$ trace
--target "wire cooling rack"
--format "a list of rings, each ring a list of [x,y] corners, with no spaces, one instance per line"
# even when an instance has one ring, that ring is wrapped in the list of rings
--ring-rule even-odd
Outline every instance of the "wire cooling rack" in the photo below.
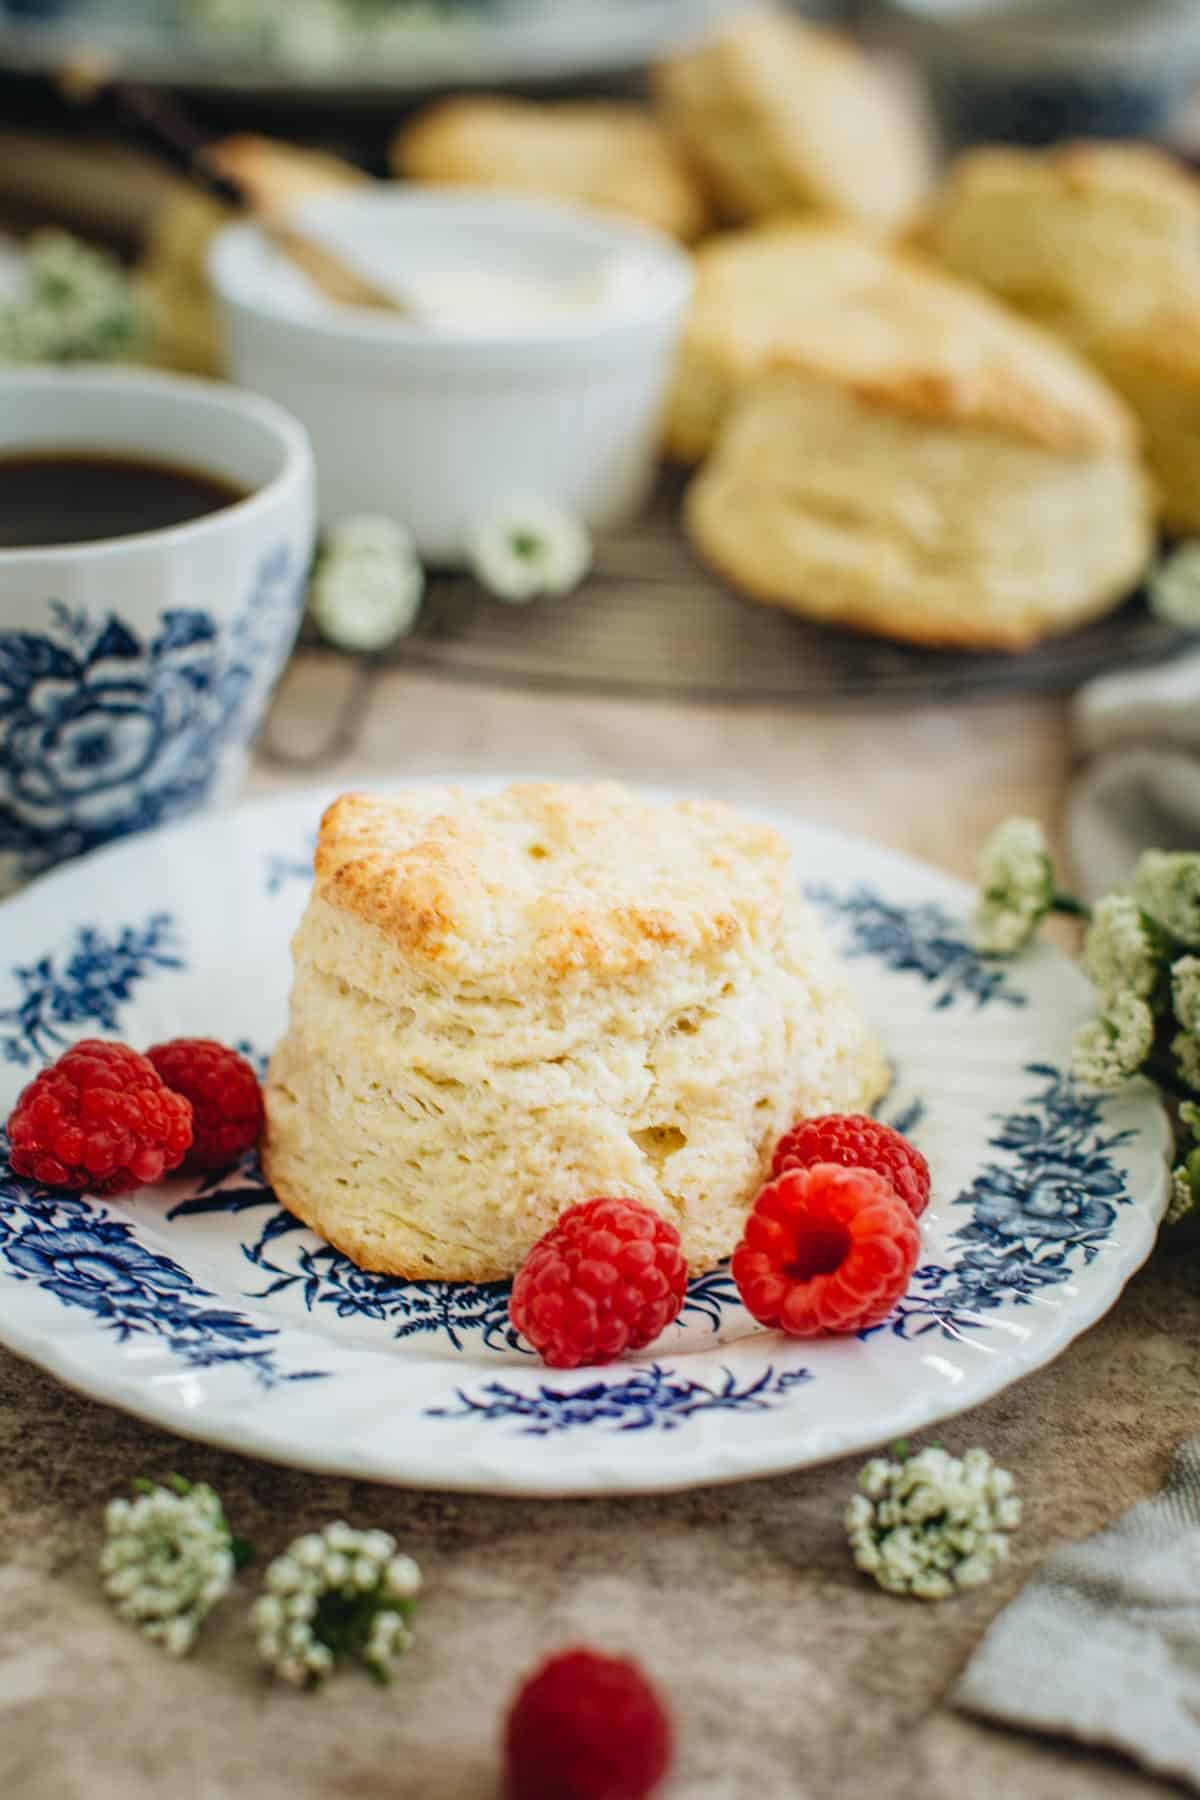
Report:
[[[432,577],[417,629],[382,657],[365,658],[324,744],[301,758],[309,767],[352,746],[372,679],[381,667],[403,667],[466,682],[571,693],[613,695],[667,702],[816,708],[846,705],[924,705],[1025,693],[1070,692],[1095,674],[1165,660],[1184,646],[1185,636],[1151,615],[1140,593],[1106,619],[1021,654],[931,650],[820,626],[742,599],[707,570],[693,552],[679,524],[680,477],[668,475],[646,515],[629,528],[600,540],[593,572],[582,588],[565,600],[514,606],[493,600],[467,575]]]
[[[679,524],[680,479],[667,476],[648,514],[632,526],[599,542],[595,568],[586,585],[567,600],[518,607],[494,601],[466,576],[432,580],[417,629],[387,660],[465,680],[689,702],[794,705],[936,702],[984,695],[1068,691],[1103,670],[1164,659],[1182,647],[1182,635],[1150,614],[1140,595],[1107,618],[1023,654],[930,650],[815,625],[779,610],[743,600],[708,571],[693,552]]]

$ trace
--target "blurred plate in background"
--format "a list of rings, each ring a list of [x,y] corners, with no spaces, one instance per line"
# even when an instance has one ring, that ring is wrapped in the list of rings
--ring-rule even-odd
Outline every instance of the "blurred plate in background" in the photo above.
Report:
[[[671,47],[703,35],[741,0],[518,0],[506,5],[463,4],[443,18],[429,18],[430,9],[395,0],[388,25],[344,37],[328,25],[338,11],[338,0],[278,4],[278,39],[270,45],[242,17],[266,19],[264,0],[179,0],[178,10],[112,0],[74,5],[47,0],[0,0],[0,67],[36,75],[53,73],[81,41],[114,52],[129,80],[231,96],[270,95],[351,104],[466,85],[498,86],[585,80],[635,71]]]

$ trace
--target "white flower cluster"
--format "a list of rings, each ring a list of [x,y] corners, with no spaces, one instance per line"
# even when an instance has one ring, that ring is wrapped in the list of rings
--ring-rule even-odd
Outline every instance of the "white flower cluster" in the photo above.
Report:
[[[115,1498],[105,1510],[106,1540],[99,1563],[104,1588],[121,1618],[137,1626],[147,1638],[160,1644],[172,1656],[181,1657],[191,1649],[200,1624],[231,1588],[235,1574],[234,1544],[217,1495],[209,1486],[189,1484],[176,1476],[171,1489],[147,1483],[135,1499]]]
[[[872,1459],[859,1474],[859,1491],[848,1504],[845,1523],[857,1567],[890,1592],[934,1601],[985,1583],[1008,1553],[1008,1534],[1020,1523],[1021,1507],[1010,1473],[995,1466],[986,1450],[972,1449],[960,1459],[935,1446],[902,1460]]]
[[[0,305],[0,363],[49,363],[80,360],[104,361],[126,355],[134,348],[144,326],[132,283],[114,259],[64,232],[48,231],[36,234],[27,245],[24,290]]]
[[[1003,822],[991,835],[981,851],[978,868],[980,900],[974,925],[977,945],[986,954],[1011,955],[1027,943],[1051,907],[1054,895],[1053,869],[1042,827],[1032,819],[1013,817]]]
[[[1173,1170],[1171,1191],[1166,1220],[1167,1224],[1176,1224],[1195,1211],[1200,1202],[1200,1106],[1185,1101],[1179,1108],[1180,1132],[1190,1134],[1192,1147]]]
[[[1162,561],[1151,575],[1148,586],[1149,601],[1152,611],[1166,622],[1183,630],[1200,630],[1200,541],[1190,540],[1181,545]]]
[[[1146,1001],[1129,992],[1113,998],[1098,1018],[1083,1025],[1075,1034],[1072,1064],[1074,1076],[1085,1085],[1103,1091],[1117,1091],[1144,1065],[1153,1047],[1155,1035],[1155,1016]]]
[[[1094,908],[1085,939],[1083,957],[1085,970],[1103,1000],[1111,1001],[1123,993],[1131,993],[1142,1000],[1148,998],[1155,987],[1159,972],[1159,956],[1145,915],[1134,899],[1119,893],[1101,898]]]
[[[1133,888],[1134,897],[1143,910],[1184,947],[1200,949],[1200,854],[1193,852],[1169,852],[1150,850],[1143,854],[1135,868]]]
[[[401,524],[382,516],[362,515],[345,519],[328,532],[310,589],[310,609],[323,637],[343,650],[359,653],[376,652],[412,629],[419,613],[425,581],[412,538]]]
[[[577,518],[557,506],[541,503],[514,507],[497,513],[482,523],[469,546],[470,565],[480,583],[498,599],[519,605],[539,598],[564,596],[579,586],[591,566],[592,546],[587,529]]]
[[[251,1616],[261,1659],[286,1681],[300,1687],[318,1684],[340,1660],[358,1656],[378,1680],[390,1680],[396,1659],[412,1646],[411,1620],[422,1574],[413,1558],[398,1553],[395,1538],[383,1531],[358,1531],[341,1521],[296,1539],[267,1569],[264,1594],[254,1603]]]

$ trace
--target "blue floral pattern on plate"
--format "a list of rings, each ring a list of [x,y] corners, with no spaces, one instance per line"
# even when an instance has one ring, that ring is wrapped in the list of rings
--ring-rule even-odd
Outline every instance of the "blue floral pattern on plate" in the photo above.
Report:
[[[811,884],[805,888],[806,897],[832,922],[844,926],[843,954],[851,958],[868,957],[897,973],[914,974],[932,990],[934,1009],[944,1012],[961,1001],[972,1001],[977,1011],[995,1003],[1022,1008],[1028,998],[1011,982],[1005,965],[981,954],[951,915],[936,902],[906,905],[890,901],[865,883],[843,893],[825,884]]]
[[[531,1392],[518,1390],[499,1382],[488,1382],[475,1397],[458,1389],[454,1406],[426,1408],[430,1418],[519,1422],[522,1435],[544,1436],[598,1425],[623,1432],[652,1430],[671,1431],[698,1414],[710,1412],[763,1412],[778,1404],[790,1391],[813,1380],[808,1369],[778,1372],[770,1364],[754,1379],[741,1381],[726,1368],[719,1385],[705,1384],[654,1363],[614,1380],[593,1381],[584,1387],[560,1390],[543,1384]]]
[[[77,930],[62,960],[50,954],[34,963],[12,969],[19,996],[16,1005],[0,1009],[0,1047],[7,1062],[27,1066],[37,1057],[50,1060],[87,1031],[116,1032],[122,1007],[131,999],[139,983],[155,970],[183,968],[176,923],[168,913],[152,913],[143,926],[129,925],[112,930],[89,926]]]
[[[245,1297],[263,1300],[291,1292],[299,1296],[310,1314],[327,1308],[339,1319],[387,1323],[396,1342],[419,1336],[440,1336],[453,1350],[478,1349],[532,1354],[511,1325],[507,1311],[511,1282],[479,1283],[407,1280],[363,1271],[337,1250],[315,1238],[302,1223],[279,1206],[255,1156],[248,1156],[232,1174],[210,1178],[191,1196],[177,1203],[167,1215],[170,1222],[216,1214],[233,1215],[264,1206],[272,1209],[252,1240],[240,1246],[247,1261],[269,1278],[266,1285],[250,1291]],[[717,1333],[726,1310],[739,1304],[732,1278],[722,1268],[691,1281],[680,1322],[703,1320]],[[291,1236],[304,1240],[291,1247],[291,1262],[275,1260],[283,1240]]]
[[[951,1338],[986,1324],[986,1315],[1004,1304],[1025,1305],[1045,1291],[1068,1282],[1078,1263],[1094,1261],[1112,1232],[1119,1208],[1132,1200],[1113,1154],[1132,1139],[1132,1132],[1104,1130],[1102,1095],[1081,1091],[1066,1073],[1050,1065],[1031,1064],[1026,1071],[1038,1085],[1023,1110],[1001,1117],[987,1144],[1013,1158],[1011,1162],[988,1161],[953,1205],[970,1211],[970,1220],[952,1234],[951,1243],[966,1247],[954,1265],[927,1264],[916,1270],[912,1292],[882,1329],[906,1338],[937,1330]]]
[[[1103,1097],[1077,1092],[1062,1071],[1084,988],[1050,952],[1002,969],[977,956],[932,879],[923,891],[908,864],[893,887],[888,853],[848,844],[819,905],[861,970],[903,1075],[883,1113],[931,1152],[940,1184],[923,1263],[895,1316],[861,1342],[791,1346],[750,1326],[724,1269],[690,1284],[688,1321],[640,1358],[609,1369],[550,1374],[529,1357],[508,1326],[506,1285],[403,1282],[361,1272],[279,1208],[253,1156],[229,1175],[124,1205],[57,1193],[0,1176],[0,1334],[80,1387],[120,1399],[137,1384],[136,1408],[170,1426],[179,1416],[171,1385],[188,1376],[189,1430],[314,1466],[432,1485],[526,1492],[632,1491],[789,1467],[901,1434],[992,1393],[1055,1352],[1108,1304],[1145,1253],[1162,1203],[1161,1118],[1148,1096]],[[307,796],[248,816],[244,825],[203,819],[161,851],[152,839],[112,858],[102,920],[85,870],[57,877],[66,926],[46,921],[35,889],[6,908],[9,980],[0,979],[0,1089],[10,1101],[31,1068],[81,1034],[113,1032],[141,1045],[167,1033],[175,1012],[237,1042],[260,1064],[287,1005],[286,909],[307,870],[315,801]],[[238,907],[242,929],[218,963],[192,968],[217,907]],[[807,867],[831,866],[827,837],[793,833]],[[88,1326],[55,1327],[63,1307]]]
[[[248,705],[273,674],[295,624],[301,580],[283,546],[264,557],[244,609],[226,630],[202,609],[165,609],[153,634],[143,636],[111,612],[101,616],[51,603],[52,632],[0,631],[0,856],[14,857],[24,878],[118,838],[162,824],[202,805],[218,783],[223,748],[246,737]]]
[[[88,1198],[51,1190],[13,1175],[7,1167],[7,1140],[0,1134],[0,1257],[16,1281],[31,1281],[66,1307],[86,1309],[121,1344],[135,1338],[154,1338],[189,1370],[234,1365],[251,1375],[258,1386],[270,1389],[281,1383],[321,1378],[326,1371],[315,1369],[281,1370],[273,1343],[280,1333],[225,1306],[176,1262],[139,1241],[133,1226]]]

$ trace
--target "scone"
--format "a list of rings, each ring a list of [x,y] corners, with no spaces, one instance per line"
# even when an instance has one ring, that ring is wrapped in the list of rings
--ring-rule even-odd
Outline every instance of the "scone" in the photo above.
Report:
[[[732,1251],[778,1135],[800,1114],[867,1108],[886,1084],[881,1050],[792,876],[788,848],[774,831],[713,803],[658,804],[618,787],[529,784],[483,799],[452,790],[342,797],[322,819],[312,897],[293,941],[295,969],[287,1031],[272,1057],[266,1088],[265,1168],[282,1203],[363,1268],[407,1277],[478,1281],[509,1277],[566,1206],[601,1193],[639,1198],[676,1222],[692,1270],[711,1268]]]
[[[655,120],[636,105],[596,101],[543,103],[469,96],[438,103],[400,131],[393,140],[390,157],[395,174],[422,182],[506,189],[561,198],[630,216],[687,242],[701,235],[708,222],[708,209],[701,187],[681,153]]]
[[[218,201],[181,183],[152,222],[137,274],[138,286],[152,320],[153,359],[177,371],[220,374],[221,356],[206,269],[207,254],[213,238],[235,215]],[[240,184],[259,213],[279,212],[307,196],[364,182],[368,178],[354,166],[326,153],[303,149],[252,134],[237,134],[208,147],[206,157],[217,171]]]
[[[667,450],[682,461],[699,459],[712,447],[725,418],[748,383],[772,362],[796,360],[851,382],[878,383],[908,394],[908,403],[963,422],[994,423],[1054,448],[1127,441],[1131,431],[1118,402],[1083,362],[980,292],[846,224],[777,223],[713,239],[697,253],[695,289],[676,369],[668,411]]]
[[[1165,524],[1176,530],[1200,530],[1200,356],[1200,181],[1168,155],[1146,145],[1086,143],[1049,151],[983,150],[960,157],[921,231],[921,241],[946,267],[993,290],[1014,307],[1066,337],[1096,364],[1136,412],[1143,429],[1147,459],[1160,491]]]
[[[746,394],[686,498],[686,519],[695,543],[712,564],[742,591],[816,620],[929,645],[1018,650],[1110,609],[1133,589],[1154,550],[1150,489],[1115,404],[1107,431],[1084,411],[1073,422],[1051,413],[1022,422],[1015,407],[1021,387],[999,390],[1000,406],[988,406],[984,366],[965,365],[957,388],[947,368],[898,361],[855,373],[798,364],[772,369]]]
[[[1169,154],[1142,143],[1084,143],[1043,151],[988,147],[958,157],[916,235],[927,252],[955,274],[991,289],[1017,309],[1077,341],[1137,328],[1165,307],[1200,306],[1200,182]]]
[[[661,115],[707,183],[721,215],[730,223],[807,210],[844,216],[886,233],[906,225],[931,185],[928,134],[903,93],[886,80],[850,39],[801,21],[783,9],[755,8],[739,13],[707,42],[662,64],[655,73],[655,91]]]

